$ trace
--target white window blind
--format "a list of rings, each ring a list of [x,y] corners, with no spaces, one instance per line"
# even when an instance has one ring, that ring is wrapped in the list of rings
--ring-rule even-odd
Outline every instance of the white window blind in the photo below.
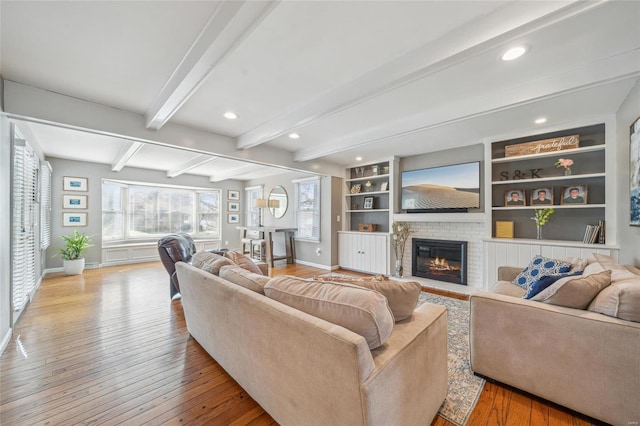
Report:
[[[258,186],[249,187],[245,188],[245,226],[259,226],[260,222],[260,214],[262,213],[260,208],[256,207],[255,200],[263,198],[263,186],[262,185]]]
[[[297,238],[319,242],[320,240],[320,214],[321,208],[320,185],[321,181],[319,177],[310,178],[292,181],[296,184],[296,216]]]
[[[35,233],[37,208],[37,184],[38,160],[30,146],[25,140],[15,139],[14,146],[12,184],[13,215],[12,228],[12,302],[14,311],[22,311],[36,287],[36,237]]]
[[[40,216],[41,216],[40,223],[40,247],[43,251],[49,247],[51,240],[51,178],[52,170],[50,164],[47,162],[42,162],[40,169],[40,191],[41,195]]]

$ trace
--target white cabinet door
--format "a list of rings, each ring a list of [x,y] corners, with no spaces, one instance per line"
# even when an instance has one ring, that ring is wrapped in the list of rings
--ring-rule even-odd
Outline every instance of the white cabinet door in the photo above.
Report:
[[[388,235],[353,233],[339,233],[339,263],[342,268],[356,270],[370,273],[383,274],[388,274]]]

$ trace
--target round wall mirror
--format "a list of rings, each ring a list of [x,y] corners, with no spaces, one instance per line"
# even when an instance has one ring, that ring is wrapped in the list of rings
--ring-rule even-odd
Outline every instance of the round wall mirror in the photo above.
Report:
[[[282,218],[286,212],[288,205],[288,200],[287,193],[282,186],[275,186],[270,192],[268,198],[268,207],[270,212],[274,218]]]

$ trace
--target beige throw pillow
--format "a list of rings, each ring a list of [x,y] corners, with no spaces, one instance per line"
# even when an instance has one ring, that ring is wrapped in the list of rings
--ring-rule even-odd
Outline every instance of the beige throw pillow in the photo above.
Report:
[[[568,307],[578,309],[586,309],[597,294],[603,289],[611,284],[611,271],[606,270],[599,273],[586,276],[573,276],[562,278],[530,299],[530,300],[537,301],[549,304]]]
[[[215,275],[219,275],[219,268],[227,264],[232,264],[229,260],[217,254],[204,251],[200,251],[195,253],[192,257],[191,262],[192,266],[198,268]]]
[[[345,283],[375,290],[383,294],[387,299],[396,322],[404,320],[411,317],[415,309],[422,289],[420,284],[416,282],[409,282],[390,280],[382,275],[374,276],[366,276],[362,277],[354,276],[334,275],[336,276],[314,277],[314,280],[326,282],[330,282]]]
[[[619,264],[609,256],[596,253],[592,253],[597,262],[589,264],[583,274],[586,275],[590,274],[596,271],[605,270],[610,270],[612,273],[611,278],[612,284],[624,280],[637,278],[639,277],[623,266]]]
[[[636,322],[640,322],[640,277],[617,282],[602,290],[589,305],[588,310],[600,313],[609,316]]]
[[[241,286],[261,294],[264,294],[264,287],[270,278],[261,274],[250,272],[241,267],[233,265],[234,266],[225,266],[220,269],[220,278],[227,280]]]
[[[236,251],[228,251],[223,255],[237,265],[253,273],[262,274],[262,272],[258,266],[248,257],[243,254]]]
[[[314,281],[300,279],[295,277],[281,276],[270,280],[265,286],[264,291],[266,296],[294,308],[348,329],[364,337],[370,349],[374,349],[384,344],[393,331],[394,319],[386,298],[380,292],[347,284]]]

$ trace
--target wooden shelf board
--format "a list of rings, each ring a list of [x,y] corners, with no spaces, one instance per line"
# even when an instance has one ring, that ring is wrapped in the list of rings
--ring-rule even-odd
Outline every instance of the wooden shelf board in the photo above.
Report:
[[[601,177],[605,177],[606,173],[600,173],[578,174],[566,176],[555,176],[546,178],[542,178],[524,179],[515,180],[493,181],[491,185],[510,185],[515,184],[536,182],[555,181],[561,181],[577,179],[596,178]]]
[[[358,210],[346,210],[347,213],[360,213],[379,212],[389,212],[389,209],[360,209]]]
[[[566,209],[592,208],[605,208],[605,204],[596,204],[574,205],[570,205],[556,205],[534,206],[512,207],[492,207],[492,210],[530,210],[543,208]]]
[[[351,178],[345,179],[345,182],[360,182],[370,180],[377,180],[385,178],[389,178],[390,174],[384,174],[380,175],[375,175],[364,177]]]
[[[492,163],[499,163],[516,161],[527,160],[538,158],[558,156],[562,156],[598,151],[606,149],[604,144],[596,145],[576,148],[558,151],[548,152],[518,156],[504,157],[492,159]]]
[[[389,191],[372,191],[370,192],[363,192],[351,194],[352,193],[344,194],[348,197],[359,196],[363,196],[381,194],[389,194]]]

